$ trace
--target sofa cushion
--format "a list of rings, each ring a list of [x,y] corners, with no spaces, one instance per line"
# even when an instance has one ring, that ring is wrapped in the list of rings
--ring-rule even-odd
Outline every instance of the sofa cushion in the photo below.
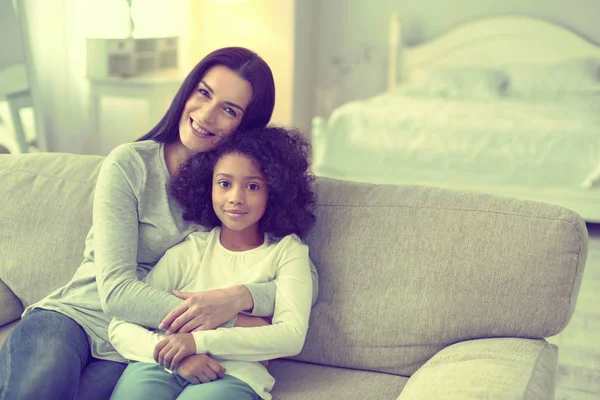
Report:
[[[322,178],[317,180],[318,205],[315,226],[306,239],[311,257],[318,269],[320,278],[320,298],[313,309],[306,343],[302,352],[295,359],[322,364],[392,373],[409,376],[441,349],[459,341],[489,337],[512,337],[541,338],[554,335],[564,328],[573,312],[587,253],[588,238],[585,223],[576,213],[558,206],[473,193],[418,186],[392,186],[345,182]]]
[[[2,347],[4,343],[7,339],[10,333],[14,328],[15,326],[19,321],[20,320],[15,320],[15,321],[8,323],[4,325],[0,326],[0,348]]]
[[[510,338],[492,338],[462,342],[447,347],[435,355],[410,378],[398,400],[462,399],[469,400],[519,399],[544,400],[554,398],[554,379],[557,373],[557,348],[544,340],[533,340]]]
[[[0,279],[0,325],[3,325],[16,319],[20,318],[21,313],[23,312],[23,308],[22,304],[9,287]]]
[[[40,299],[69,280],[83,259],[84,239],[91,225],[93,192],[102,157],[44,153],[23,155],[0,155],[0,204],[4,205],[0,217],[0,277],[22,302],[25,307]]]
[[[574,309],[587,253],[587,231],[583,220],[574,212],[552,205],[428,187],[371,185],[318,178],[316,182],[317,197],[316,224],[306,239],[311,256],[320,274],[320,298],[313,309],[306,343],[297,360],[409,376],[442,348],[460,341],[497,336],[540,338],[556,334],[566,325]],[[60,154],[32,154],[22,156],[0,155],[0,204],[5,205],[0,217],[0,277],[26,307],[69,280],[82,260],[84,240],[91,223],[92,195],[102,157]]]
[[[272,392],[273,398],[280,400],[328,400],[332,399],[357,400],[371,399],[384,400],[396,400],[409,378],[387,374],[331,367],[287,360],[275,360],[270,363],[268,368],[270,373],[275,377],[276,383]]]

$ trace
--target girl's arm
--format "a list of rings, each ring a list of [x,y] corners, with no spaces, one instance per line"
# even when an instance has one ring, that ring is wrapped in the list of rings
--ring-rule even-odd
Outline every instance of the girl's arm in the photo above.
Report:
[[[138,361],[148,363],[156,363],[153,354],[155,348],[158,343],[166,337],[162,334],[158,333],[149,330],[141,326],[113,318],[109,326],[108,333],[110,342],[118,353],[127,360]]]
[[[276,286],[272,280],[272,282],[247,284],[246,286],[251,293],[251,295],[254,301],[252,311],[250,312],[246,312],[248,315],[264,317],[270,317],[274,315],[274,310],[276,290]],[[312,283],[312,300],[311,304],[314,306],[318,298],[319,286],[318,274],[314,263],[309,258]]]
[[[312,282],[309,264],[308,248],[299,242],[291,240],[284,259],[277,268],[275,282],[277,286],[277,294],[275,304],[275,311],[271,326],[267,326],[252,328],[240,328],[220,329],[209,331],[198,331],[192,333],[196,346],[196,353],[207,353],[222,359],[250,361],[258,361],[290,356],[297,354],[301,351],[306,336],[311,305],[312,293]]]
[[[198,240],[188,240],[168,250],[144,279],[144,283],[162,291],[170,291],[184,286],[196,274],[203,252]],[[108,334],[112,345],[123,357],[130,360],[155,363],[153,352],[156,345],[166,336],[161,332],[155,332],[137,324],[113,318],[109,326]]]

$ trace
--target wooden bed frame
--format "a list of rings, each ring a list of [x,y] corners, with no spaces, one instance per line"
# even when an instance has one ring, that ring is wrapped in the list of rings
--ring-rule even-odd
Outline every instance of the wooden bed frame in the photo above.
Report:
[[[390,15],[388,42],[389,55],[388,70],[388,87],[392,88],[406,79],[416,70],[439,66],[450,66],[492,67],[500,64],[519,63],[551,63],[578,57],[600,57],[600,47],[590,42],[578,34],[563,27],[537,18],[517,16],[489,17],[466,23],[429,42],[412,47],[402,47],[401,30],[396,12]]]
[[[429,42],[412,47],[402,47],[401,30],[396,13],[392,13],[389,20],[388,61],[388,89],[392,89],[410,77],[415,71],[435,66],[463,66],[492,67],[500,64],[517,63],[551,63],[575,57],[591,57],[600,58],[600,48],[579,35],[563,27],[539,19],[522,16],[508,16],[484,18],[464,24]],[[576,211],[588,222],[600,222],[600,188],[583,189],[549,188],[540,189],[516,186],[451,186],[436,182],[435,186],[446,187],[452,189],[484,192],[502,196],[538,201],[559,205]],[[324,127],[324,120],[316,117],[313,121],[313,133],[317,133]],[[397,184],[421,184],[421,182],[408,181]]]
[[[411,76],[414,71],[435,66],[477,66],[481,67],[512,63],[552,63],[575,57],[591,57],[600,58],[600,47],[590,42],[578,34],[566,28],[540,19],[523,16],[507,16],[483,18],[464,24],[429,42],[413,47],[402,47],[401,31],[396,14],[392,12],[389,23],[389,56],[388,87],[392,89]],[[536,189],[524,187],[497,187],[493,186],[479,187],[470,186],[453,189],[458,189],[482,191],[498,195],[557,204],[576,211],[588,222],[600,223],[600,188],[575,190],[559,189]]]

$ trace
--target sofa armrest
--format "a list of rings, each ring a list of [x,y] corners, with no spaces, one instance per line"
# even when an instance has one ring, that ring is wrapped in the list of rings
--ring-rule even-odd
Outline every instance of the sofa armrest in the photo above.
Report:
[[[555,380],[558,368],[558,348],[543,339],[497,338],[465,341],[451,345],[438,352],[410,377],[398,400],[420,400],[441,399],[452,400],[499,399],[546,400],[554,398]]]
[[[6,324],[19,318],[24,310],[21,302],[9,287],[0,279],[0,326]]]

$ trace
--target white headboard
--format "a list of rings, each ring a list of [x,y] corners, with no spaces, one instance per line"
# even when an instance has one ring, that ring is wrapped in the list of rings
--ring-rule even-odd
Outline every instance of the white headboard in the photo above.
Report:
[[[388,49],[389,53],[388,74],[388,87],[392,87],[410,75],[412,70],[440,65],[471,66],[491,66],[514,63],[551,63],[575,57],[600,57],[600,48],[579,35],[561,26],[536,18],[521,16],[489,17],[466,23],[429,42],[412,47],[402,48],[401,31],[397,15],[392,12],[389,22]]]

